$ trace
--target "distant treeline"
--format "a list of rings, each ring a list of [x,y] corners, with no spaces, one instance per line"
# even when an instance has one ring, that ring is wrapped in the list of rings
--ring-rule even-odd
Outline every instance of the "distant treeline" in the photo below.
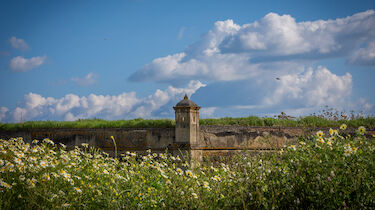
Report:
[[[360,126],[364,126],[368,129],[375,129],[375,117],[364,117],[348,120],[331,120],[316,116],[309,116],[292,119],[264,118],[253,116],[237,118],[228,117],[213,119],[200,119],[200,125],[232,125],[255,126],[270,126],[293,127],[325,127],[338,128],[341,124],[345,124],[349,127],[357,128]],[[0,130],[26,130],[36,128],[173,128],[175,125],[175,121],[170,119],[147,119],[137,118],[139,119],[125,120],[117,120],[111,121],[99,119],[88,119],[73,121],[29,121],[22,123],[0,123]]]

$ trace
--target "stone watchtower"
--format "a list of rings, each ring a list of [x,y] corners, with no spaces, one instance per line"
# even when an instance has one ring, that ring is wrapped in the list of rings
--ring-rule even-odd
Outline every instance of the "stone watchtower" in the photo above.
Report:
[[[175,111],[175,123],[176,121],[175,130],[175,139],[176,143],[181,143],[193,145],[197,144],[199,140],[199,111],[200,107],[195,103],[189,99],[185,93],[184,99],[177,103],[175,107],[173,107]]]

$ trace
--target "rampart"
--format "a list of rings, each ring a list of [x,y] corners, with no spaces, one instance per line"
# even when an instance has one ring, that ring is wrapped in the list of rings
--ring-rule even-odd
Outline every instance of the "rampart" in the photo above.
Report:
[[[81,146],[82,143],[87,143],[91,146],[97,147],[110,154],[114,154],[114,145],[110,137],[114,136],[119,154],[128,151],[135,151],[139,153],[145,153],[149,148],[154,152],[163,152],[168,151],[176,154],[182,151],[186,151],[190,152],[194,159],[200,160],[205,157],[211,157],[229,155],[239,151],[246,150],[253,152],[274,151],[282,148],[289,144],[293,144],[298,142],[299,137],[313,135],[319,130],[328,133],[328,128],[310,128],[288,127],[267,127],[237,126],[233,125],[227,126],[216,125],[214,126],[200,126],[199,139],[195,144],[180,142],[176,141],[175,128],[116,128],[94,129],[86,128],[68,129],[64,128],[54,129],[33,129],[22,131],[0,131],[0,139],[8,139],[14,137],[23,137],[24,141],[29,142],[35,139],[41,140],[45,138],[50,138],[56,143],[63,143],[69,148],[74,148],[74,146]],[[356,130],[348,129],[347,133],[354,134]],[[375,134],[375,131],[368,131],[368,135]]]
[[[115,138],[119,154],[129,151],[135,151],[139,153],[145,153],[149,148],[154,152],[163,152],[167,151],[176,154],[184,151],[190,153],[191,157],[196,160],[201,160],[206,157],[213,157],[217,156],[230,155],[237,151],[247,150],[251,152],[259,152],[279,150],[287,145],[296,143],[300,137],[312,135],[321,130],[328,134],[328,128],[279,127],[263,127],[245,126],[227,125],[199,126],[199,107],[185,96],[184,100],[180,101],[174,108],[176,112],[175,118],[176,122],[176,128],[106,128],[96,129],[84,128],[68,129],[66,128],[32,129],[20,131],[8,131],[0,130],[0,139],[8,139],[14,137],[23,137],[24,141],[29,142],[35,139],[40,140],[46,138],[50,138],[56,143],[64,143],[68,148],[74,148],[74,146],[81,146],[82,143],[87,143],[91,146],[99,148],[112,155],[114,154],[114,145],[111,136]],[[349,129],[344,132],[354,135],[356,130]],[[375,131],[367,131],[367,135],[374,135]]]

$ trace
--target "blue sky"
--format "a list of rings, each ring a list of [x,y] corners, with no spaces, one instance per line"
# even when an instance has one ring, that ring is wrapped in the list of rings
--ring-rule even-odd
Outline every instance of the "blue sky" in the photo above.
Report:
[[[341,110],[363,112],[375,115],[375,14],[374,1],[150,1],[146,0],[128,1],[16,1],[0,1],[0,118],[0,122],[16,122],[28,120],[75,120],[81,118],[128,119],[140,117],[147,118],[174,118],[172,106],[186,93],[202,108],[201,117],[246,116],[251,115],[272,116],[282,111],[295,116],[307,115],[320,110],[326,105]]]

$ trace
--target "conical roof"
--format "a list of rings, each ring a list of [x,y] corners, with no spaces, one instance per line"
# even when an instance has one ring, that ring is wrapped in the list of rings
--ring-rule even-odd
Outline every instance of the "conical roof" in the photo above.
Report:
[[[175,107],[198,107],[197,104],[190,100],[189,99],[187,95],[185,93],[184,99],[177,103]]]

